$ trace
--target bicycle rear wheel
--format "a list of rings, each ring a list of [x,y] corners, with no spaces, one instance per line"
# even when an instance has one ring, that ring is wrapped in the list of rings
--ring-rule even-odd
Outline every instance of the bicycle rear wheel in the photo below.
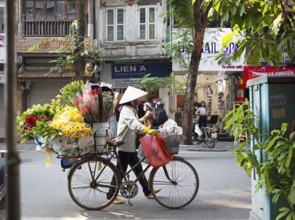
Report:
[[[109,206],[116,197],[119,191],[120,179],[119,175],[115,166],[109,161],[103,158],[99,157],[89,157],[82,159],[73,165],[71,169],[68,176],[68,190],[71,197],[76,204],[81,207],[88,210],[99,210]],[[113,193],[110,198],[107,198],[107,194],[112,187]]]
[[[167,208],[172,209],[179,209],[186,206],[191,203],[197,194],[199,187],[199,178],[197,172],[191,164],[182,158],[174,156],[173,160],[164,166],[152,170],[150,176],[150,184],[151,190],[156,201],[161,205]],[[157,189],[162,189],[157,194],[153,191]]]

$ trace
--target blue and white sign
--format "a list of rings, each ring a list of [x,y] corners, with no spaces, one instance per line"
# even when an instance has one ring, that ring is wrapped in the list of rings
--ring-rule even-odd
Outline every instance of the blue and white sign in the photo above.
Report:
[[[131,64],[133,63],[123,64],[112,64],[111,68],[112,70],[112,78],[114,79],[135,78],[141,78],[146,75],[150,73],[152,77],[168,77],[170,74],[170,64],[167,62],[161,62],[163,63],[158,62],[160,63],[139,63]]]

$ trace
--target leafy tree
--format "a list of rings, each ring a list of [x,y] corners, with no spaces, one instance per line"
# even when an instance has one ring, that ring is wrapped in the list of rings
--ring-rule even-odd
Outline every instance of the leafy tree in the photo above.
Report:
[[[151,74],[146,74],[144,77],[139,80],[139,86],[141,89],[145,89],[148,93],[148,101],[149,99],[149,102],[152,97],[154,92],[156,92],[159,88],[164,87],[167,85],[167,80],[163,78],[156,77],[152,77]]]
[[[193,105],[198,72],[205,29],[208,24],[220,18],[220,27],[227,21],[234,32],[226,35],[223,40],[223,47],[227,47],[231,39],[236,36],[243,36],[238,42],[240,46],[232,58],[234,60],[242,56],[244,50],[245,60],[251,64],[256,65],[262,60],[271,62],[276,65],[283,61],[283,56],[282,51],[286,52],[292,61],[294,58],[294,13],[295,11],[294,0],[285,1],[280,0],[192,0],[192,1],[184,0],[170,0],[171,9],[169,13],[172,13],[174,19],[177,27],[181,27],[190,28],[192,32],[192,46],[187,48],[191,53],[184,106],[183,123],[184,134],[187,138],[185,142],[188,144],[192,143],[191,133],[193,117]],[[228,57],[223,56],[222,51],[218,56],[219,62],[228,61]]]
[[[259,127],[255,127],[257,117],[254,112],[253,109],[249,108],[249,103],[247,99],[243,104],[240,104],[237,108],[230,111],[226,116],[226,129],[230,129],[231,134],[235,137],[235,143],[237,143],[237,147],[233,152],[236,157],[237,164],[243,168],[250,177],[255,167],[255,172],[258,176],[257,181],[256,190],[264,188],[269,194],[273,204],[279,204],[279,209],[275,220],[284,219],[295,220],[295,181],[294,177],[295,167],[295,131],[288,133],[288,126],[285,122],[281,125],[281,129],[272,130],[270,134],[267,134],[267,138],[265,137],[263,128]],[[259,160],[253,150],[260,152],[264,152],[266,160]],[[249,137],[244,142],[240,142],[240,136],[245,134]],[[253,143],[252,149],[249,149],[250,142]],[[278,203],[282,200],[281,204]]]
[[[83,77],[85,62],[83,57],[82,54],[84,50],[84,46],[85,26],[85,12],[84,14],[85,6],[85,1],[83,0],[79,0],[78,3],[78,14],[79,16],[77,24],[76,22],[76,26],[74,29],[75,33],[73,33],[74,39],[74,47],[73,51],[74,61],[75,59],[74,65],[75,79],[80,81]]]

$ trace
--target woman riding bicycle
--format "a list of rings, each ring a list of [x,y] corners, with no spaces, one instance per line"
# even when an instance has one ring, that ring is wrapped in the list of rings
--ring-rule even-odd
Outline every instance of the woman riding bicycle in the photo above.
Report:
[[[119,103],[121,105],[120,110],[120,115],[118,123],[117,134],[116,141],[124,141],[124,144],[118,147],[118,152],[120,163],[117,163],[117,167],[122,170],[123,174],[127,171],[128,165],[132,167],[139,162],[139,158],[138,158],[135,144],[137,132],[138,133],[154,135],[157,135],[157,131],[144,126],[138,119],[137,108],[140,105],[141,101],[140,99],[149,94],[146,92],[131,86],[129,86],[126,90],[121,99]],[[152,198],[152,192],[149,190],[147,178],[144,175],[139,181],[142,187],[144,195],[148,198]],[[141,163],[134,170],[135,175],[139,176],[143,169]],[[114,192],[111,188],[107,196],[108,199],[112,198]],[[112,203],[119,204],[124,203],[117,197]],[[158,189],[154,192],[159,191]]]

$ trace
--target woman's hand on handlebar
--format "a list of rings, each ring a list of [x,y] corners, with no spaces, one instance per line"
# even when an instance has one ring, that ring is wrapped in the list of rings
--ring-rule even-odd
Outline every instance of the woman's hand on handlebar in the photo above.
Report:
[[[144,134],[149,134],[153,136],[157,136],[158,134],[157,130],[148,128],[149,127],[145,127],[143,131]]]

